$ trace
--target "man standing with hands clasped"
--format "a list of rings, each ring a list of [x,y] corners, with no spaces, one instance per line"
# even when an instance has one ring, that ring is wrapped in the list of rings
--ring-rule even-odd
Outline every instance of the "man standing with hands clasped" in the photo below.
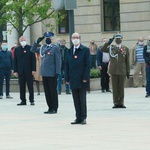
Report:
[[[129,78],[130,69],[129,60],[129,50],[126,46],[122,45],[122,41],[123,37],[121,34],[116,34],[113,38],[109,39],[110,40],[101,47],[101,51],[109,53],[110,57],[109,73],[111,74],[112,85],[113,95],[113,100],[114,106],[111,108],[126,108],[126,106],[124,104],[124,89],[125,77],[127,76],[128,80]],[[112,43],[115,38],[116,45],[109,45]]]
[[[34,100],[33,80],[33,76],[36,72],[36,61],[35,54],[31,53],[30,48],[32,47],[26,43],[26,37],[22,36],[19,39],[20,44],[21,45],[15,48],[14,57],[14,75],[19,78],[19,80],[20,96],[21,102],[17,104],[19,106],[26,105],[26,82],[27,84],[27,85],[29,93],[29,97],[30,103],[31,105],[35,105]]]
[[[86,90],[89,85],[88,86],[90,75],[90,55],[89,48],[86,47],[81,44],[80,43],[81,38],[79,34],[77,33],[73,33],[72,36],[72,41],[73,45],[66,53],[66,67],[65,80],[68,85],[70,82],[70,88],[72,89],[72,93],[74,104],[75,109],[76,113],[76,117],[75,121],[71,122],[71,124],[86,124],[87,113],[86,98]]]

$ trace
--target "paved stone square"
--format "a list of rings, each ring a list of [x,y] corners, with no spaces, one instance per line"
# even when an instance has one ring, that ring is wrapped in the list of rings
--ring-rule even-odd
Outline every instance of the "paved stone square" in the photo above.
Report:
[[[69,123],[75,119],[75,114],[73,105],[72,96],[62,93],[59,97],[59,106],[58,113],[52,115],[42,113],[47,110],[47,107],[43,92],[39,96],[35,94],[35,106],[30,106],[29,101],[27,106],[16,106],[16,104],[20,102],[19,97],[19,93],[10,93],[15,98],[9,99],[4,98],[0,100],[0,150],[150,150],[150,98],[145,98],[145,88],[125,88],[125,104],[128,109],[112,109],[112,93],[102,93],[99,91],[93,91],[87,94],[88,116],[87,121],[87,125],[72,125]],[[27,96],[28,99],[28,93]]]

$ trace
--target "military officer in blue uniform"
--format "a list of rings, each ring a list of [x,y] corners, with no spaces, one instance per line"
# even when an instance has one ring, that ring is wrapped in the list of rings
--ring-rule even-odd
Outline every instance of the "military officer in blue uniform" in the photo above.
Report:
[[[46,32],[43,37],[39,37],[37,41],[32,45],[31,50],[31,51],[36,53],[40,53],[41,58],[40,75],[41,75],[43,79],[43,83],[46,100],[48,107],[48,111],[43,112],[46,114],[53,114],[57,113],[58,106],[58,102],[57,85],[57,77],[61,70],[61,56],[60,52],[59,47],[52,42],[54,34],[51,32]],[[45,38],[45,44],[40,47],[38,47],[39,43]]]

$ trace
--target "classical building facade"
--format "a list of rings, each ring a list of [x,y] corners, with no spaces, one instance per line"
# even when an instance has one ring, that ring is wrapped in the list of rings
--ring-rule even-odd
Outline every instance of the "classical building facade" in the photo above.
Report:
[[[123,34],[124,40],[124,44],[128,46],[130,48],[137,42],[137,38],[140,36],[144,37],[146,39],[150,34],[150,0],[91,0],[91,3],[86,0],[78,0],[78,8],[74,10],[74,22],[75,32],[77,32],[81,34],[82,43],[88,46],[91,40],[95,40],[96,44],[98,45],[102,44],[100,42],[102,38],[107,37],[105,38],[110,38],[115,34],[119,32],[119,33]],[[69,21],[67,15],[63,23],[59,26],[55,25],[55,20],[46,20],[43,22],[34,25],[30,27],[30,32],[28,32],[28,36],[30,36],[30,40],[29,43],[31,43],[44,33],[45,31],[49,31],[50,29],[45,27],[46,22],[51,22],[51,23],[54,27],[55,38],[59,38],[66,39],[68,48],[69,46],[69,34],[68,23]],[[8,41],[11,40],[10,44],[11,42],[12,44],[12,38],[10,37],[14,35],[8,35]]]

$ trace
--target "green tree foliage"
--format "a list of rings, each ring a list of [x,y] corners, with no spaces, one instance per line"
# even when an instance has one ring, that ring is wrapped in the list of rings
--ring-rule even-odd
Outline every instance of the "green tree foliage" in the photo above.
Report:
[[[51,0],[0,0],[0,10],[1,8],[0,15],[0,24],[9,23],[17,30],[19,36],[23,35],[23,34],[27,28],[28,27],[34,24],[42,21],[49,18],[53,18],[57,19],[57,14],[56,14],[54,9],[52,9],[52,7]]]
[[[5,23],[10,23],[17,31],[19,36],[23,35],[23,34],[27,28],[28,27],[34,24],[42,21],[46,19],[53,18],[56,20],[56,24],[57,23],[63,19],[63,17],[62,13],[60,18],[56,17],[58,16],[58,11],[56,14],[55,11],[52,7],[52,0],[0,0],[0,25],[7,24]],[[51,27],[50,23],[46,25]],[[86,1],[90,1],[92,0],[88,0]]]

